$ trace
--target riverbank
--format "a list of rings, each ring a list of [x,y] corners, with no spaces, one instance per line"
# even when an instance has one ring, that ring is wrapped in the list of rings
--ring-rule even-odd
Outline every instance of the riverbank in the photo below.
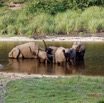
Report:
[[[21,37],[15,36],[13,37],[0,37],[0,41],[41,41],[39,40],[44,39],[46,41],[60,41],[58,42],[62,41],[60,42],[65,42],[68,41],[66,42],[70,41],[68,42],[72,41],[76,41],[89,42],[104,42],[104,37],[76,37],[62,36],[45,36],[40,39],[38,38],[33,39],[35,38]]]
[[[47,75],[35,74],[31,74],[17,73],[10,73],[4,72],[0,72],[0,78],[2,79],[13,80],[27,78],[41,78],[46,77],[55,78],[62,77],[66,77],[68,76],[63,76],[51,75]]]

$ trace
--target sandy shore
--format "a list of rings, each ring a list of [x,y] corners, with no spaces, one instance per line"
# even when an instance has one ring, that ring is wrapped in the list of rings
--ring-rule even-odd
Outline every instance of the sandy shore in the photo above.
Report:
[[[43,39],[46,41],[59,41],[64,42],[68,41],[66,42],[71,41],[76,41],[89,42],[89,41],[92,42],[90,41],[95,42],[104,42],[104,37],[57,37],[51,36],[47,36]],[[0,41],[40,41],[40,39],[37,39],[25,37],[0,37]]]
[[[37,74],[33,74],[29,75],[29,74],[15,73],[10,73],[4,72],[0,72],[0,78],[10,80],[20,79],[25,78],[40,78],[47,77],[54,78],[63,77],[67,77],[68,76],[63,76],[59,75],[61,76],[53,75],[45,75]]]

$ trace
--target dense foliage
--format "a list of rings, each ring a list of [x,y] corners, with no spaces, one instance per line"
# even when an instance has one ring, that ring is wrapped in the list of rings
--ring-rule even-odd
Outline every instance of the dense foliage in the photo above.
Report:
[[[94,5],[99,6],[104,6],[104,0],[35,0],[35,1],[31,3],[28,9],[29,11],[29,13],[33,13],[37,11],[40,12],[46,12],[52,14],[56,14],[57,12],[61,12],[65,11],[69,9],[84,9],[90,6],[96,6]]]
[[[24,5],[19,9],[15,9],[15,10],[10,7],[7,6],[7,1],[9,0],[5,0],[0,3],[0,34],[3,35],[32,35],[37,34],[35,35],[59,34],[65,34],[76,33],[83,34],[83,32],[92,33],[103,32],[104,30],[104,0],[28,0],[11,0],[15,3],[21,3]]]

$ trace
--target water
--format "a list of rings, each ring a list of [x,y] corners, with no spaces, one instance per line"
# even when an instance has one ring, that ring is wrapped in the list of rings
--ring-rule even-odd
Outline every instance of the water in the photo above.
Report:
[[[66,65],[61,66],[54,64],[39,64],[37,61],[37,59],[23,59],[25,60],[19,59],[20,60],[14,59],[10,59],[8,58],[8,54],[12,48],[16,46],[17,45],[25,43],[23,42],[0,42],[0,62],[1,66],[0,71],[3,72],[11,72],[20,73],[35,74],[39,74],[44,75],[42,74],[51,75],[67,75],[76,74],[89,75],[104,76],[104,42],[85,42],[86,48],[85,58],[83,62],[79,62],[75,64],[77,65],[72,66],[68,64]],[[71,47],[72,43],[73,42],[47,42],[48,45],[59,46],[67,47]],[[38,42],[42,47],[44,46],[43,43],[44,42]]]

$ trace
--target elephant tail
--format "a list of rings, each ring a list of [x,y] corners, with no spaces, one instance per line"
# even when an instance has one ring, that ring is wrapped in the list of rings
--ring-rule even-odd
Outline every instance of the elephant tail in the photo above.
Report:
[[[67,58],[64,48],[62,51],[66,60],[67,63]]]
[[[64,48],[62,51],[66,59],[66,54]]]
[[[18,52],[17,58],[19,58],[19,56],[21,52],[19,48],[18,47],[19,54]]]

